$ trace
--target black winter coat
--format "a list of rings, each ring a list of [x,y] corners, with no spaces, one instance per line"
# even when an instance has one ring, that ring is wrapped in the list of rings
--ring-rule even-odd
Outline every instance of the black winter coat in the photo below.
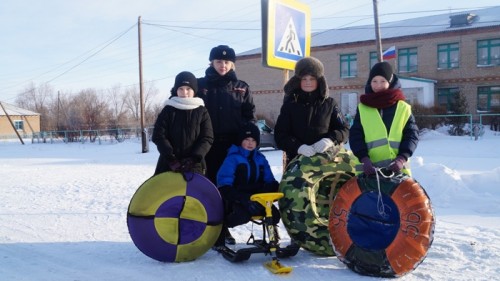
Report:
[[[300,78],[293,76],[285,86],[285,97],[275,127],[274,134],[276,143],[279,149],[285,151],[288,159],[287,162],[295,157],[298,149],[302,144],[311,145],[323,138],[329,138],[336,144],[342,144],[347,142],[349,135],[349,127],[336,101],[327,94],[327,87],[325,79],[318,79],[318,89],[311,93],[305,93],[300,88]]]
[[[237,79],[235,72],[231,70],[225,76],[220,76],[213,67],[209,67],[206,71],[206,76],[198,79],[198,92],[197,96],[203,99],[210,116],[216,141],[220,138],[226,139],[231,138],[235,138],[238,134],[242,124],[256,120],[255,115],[255,107],[251,93],[248,84],[243,81]]]
[[[204,157],[210,149],[213,142],[213,133],[210,118],[207,109],[202,106],[188,110],[182,110],[168,105],[163,108],[156,121],[153,132],[152,139],[153,143],[155,143],[160,154],[154,175],[171,170],[168,162],[172,160],[180,160],[190,157],[196,161],[193,171],[203,174],[205,167],[205,162]]]

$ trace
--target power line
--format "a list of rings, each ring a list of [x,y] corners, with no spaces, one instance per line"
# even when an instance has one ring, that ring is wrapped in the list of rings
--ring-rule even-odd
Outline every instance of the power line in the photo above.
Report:
[[[46,82],[49,83],[62,76],[74,69],[82,64],[86,61],[98,54],[127,33],[138,24],[135,24],[129,28],[121,34],[115,38],[98,50],[77,64],[68,69],[62,73],[53,78]]]

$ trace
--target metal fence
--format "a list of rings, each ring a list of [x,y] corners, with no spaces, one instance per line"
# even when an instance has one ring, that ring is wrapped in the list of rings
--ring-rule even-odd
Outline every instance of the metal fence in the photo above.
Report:
[[[477,139],[484,134],[485,130],[488,126],[492,131],[500,131],[500,113],[482,113],[475,116],[471,114],[457,114],[435,115],[416,115],[415,117],[419,129],[436,129],[437,127],[446,126],[447,130],[450,135],[459,136],[468,135],[472,138]]]
[[[427,115],[416,115],[417,124],[420,129],[428,128],[429,129],[435,129],[442,126],[448,126],[448,132],[452,135],[470,135],[470,137],[476,139],[484,134],[486,128],[485,125],[489,125],[489,129],[495,131],[500,131],[500,113],[482,113],[477,115],[467,114]],[[103,129],[104,130],[75,130],[53,131],[45,131],[28,134],[19,133],[23,139],[31,139],[32,143],[76,143],[74,142],[84,143],[89,142],[94,143],[96,142],[100,144],[104,142],[122,142],[128,139],[141,139],[141,127],[135,127],[133,128]],[[0,135],[0,139],[15,139],[18,137],[14,134],[8,135]],[[153,127],[146,128],[148,140],[152,133]],[[463,122],[457,122],[457,119],[464,120]],[[453,124],[460,124],[459,126]]]
[[[62,143],[60,142],[69,143],[84,143],[88,142],[92,143],[115,142],[122,142],[129,139],[141,139],[141,128],[123,128],[119,129],[89,130],[75,130],[53,131],[45,131],[23,136],[25,138],[30,138],[33,143]],[[148,136],[151,136],[153,127],[146,128]]]

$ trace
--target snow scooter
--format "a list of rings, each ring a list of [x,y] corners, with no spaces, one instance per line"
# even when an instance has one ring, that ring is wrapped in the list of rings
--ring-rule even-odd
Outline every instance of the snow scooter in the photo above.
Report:
[[[234,250],[226,246],[218,247],[217,251],[221,253],[224,258],[232,262],[241,262],[249,259],[252,254],[257,253],[263,253],[271,256],[272,260],[263,264],[264,266],[273,273],[277,274],[284,273],[288,273],[292,271],[292,267],[282,265],[278,259],[295,256],[300,248],[297,244],[291,244],[283,248],[279,244],[279,237],[276,237],[274,226],[272,223],[272,212],[271,205],[285,195],[279,191],[274,193],[261,193],[252,195],[250,199],[251,200],[259,203],[265,207],[265,217],[252,217],[252,223],[263,226],[263,231],[262,240],[258,240],[254,239],[253,230],[246,244],[252,247],[243,248],[236,250]],[[266,234],[267,233],[268,239],[266,239]]]

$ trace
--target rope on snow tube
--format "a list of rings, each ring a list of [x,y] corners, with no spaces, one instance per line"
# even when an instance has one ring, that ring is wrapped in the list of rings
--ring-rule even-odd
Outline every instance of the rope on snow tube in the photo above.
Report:
[[[382,277],[399,277],[415,269],[424,259],[432,243],[435,223],[434,213],[428,195],[418,182],[406,175],[402,174],[384,177],[384,169],[377,171],[376,176],[367,176],[363,174],[357,177],[353,177],[342,186],[333,202],[329,219],[329,229],[333,245],[338,258],[352,270],[363,275]]]

